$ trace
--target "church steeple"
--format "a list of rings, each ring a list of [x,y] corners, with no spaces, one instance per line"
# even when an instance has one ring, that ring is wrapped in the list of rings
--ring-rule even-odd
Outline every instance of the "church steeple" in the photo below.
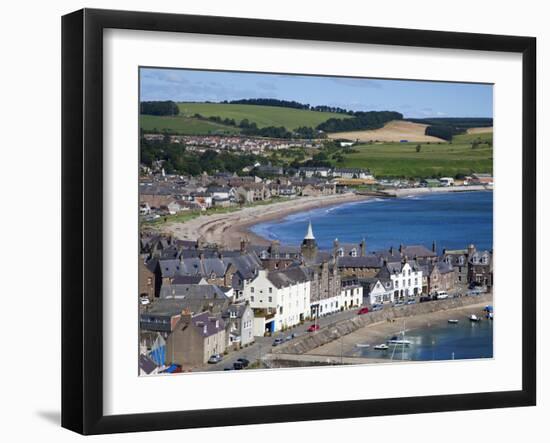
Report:
[[[301,249],[302,256],[307,260],[313,260],[317,254],[317,246],[313,232],[311,221],[309,221],[307,232],[302,242]]]
[[[312,225],[310,220],[309,223],[306,235],[304,238],[304,240],[315,240],[315,238],[313,234]]]

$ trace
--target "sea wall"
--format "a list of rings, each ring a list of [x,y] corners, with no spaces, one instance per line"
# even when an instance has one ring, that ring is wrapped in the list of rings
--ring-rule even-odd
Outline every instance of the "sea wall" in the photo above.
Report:
[[[469,186],[461,186],[439,187],[433,187],[407,188],[391,190],[384,191],[388,196],[399,197],[407,196],[412,195],[425,195],[437,193],[462,192],[487,191],[491,191],[494,187],[487,185],[473,185]]]
[[[458,298],[407,305],[395,308],[386,308],[380,311],[357,316],[347,320],[343,320],[326,326],[314,333],[307,333],[307,334],[273,348],[272,354],[303,354],[338,339],[363,327],[377,323],[403,319],[414,316],[463,307],[474,304],[485,303],[490,304],[492,300],[492,294],[485,294],[481,296],[462,297]]]

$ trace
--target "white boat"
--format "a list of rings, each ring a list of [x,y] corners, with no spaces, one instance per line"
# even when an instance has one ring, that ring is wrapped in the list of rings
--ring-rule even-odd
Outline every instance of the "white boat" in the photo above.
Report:
[[[403,339],[399,339],[396,337],[392,337],[391,339],[387,341],[387,344],[392,345],[400,345],[407,346],[411,344],[411,341]]]
[[[481,318],[477,317],[475,314],[471,314],[469,318],[470,321],[477,322],[481,321]]]
[[[387,345],[383,343],[384,344],[381,344],[374,346],[374,349],[377,350],[387,350],[389,348],[388,345]]]
[[[361,348],[366,348],[370,347],[370,344],[366,343],[360,344],[362,343],[359,343],[355,345],[356,347]]]
[[[450,319],[449,318],[448,323],[453,324],[457,324],[458,322],[458,320],[456,319]]]

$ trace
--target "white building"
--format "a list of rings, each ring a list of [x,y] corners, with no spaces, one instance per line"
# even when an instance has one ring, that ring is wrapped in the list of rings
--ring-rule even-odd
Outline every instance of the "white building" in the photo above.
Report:
[[[454,178],[448,177],[443,177],[439,179],[441,185],[445,187],[454,186]]]
[[[298,324],[310,317],[310,281],[301,267],[296,267],[280,271],[259,270],[256,277],[244,285],[243,293],[244,299],[249,301],[250,305],[254,312],[254,335],[262,336],[267,332],[273,333]]]
[[[395,262],[393,263],[386,263],[381,269],[376,276],[377,282],[372,286],[369,295],[371,303],[392,302],[401,301],[418,296],[422,293],[422,270],[413,263],[405,262]]]

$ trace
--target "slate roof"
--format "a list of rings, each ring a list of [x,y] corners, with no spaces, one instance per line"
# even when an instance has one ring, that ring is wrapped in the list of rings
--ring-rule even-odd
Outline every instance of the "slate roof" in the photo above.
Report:
[[[382,267],[383,263],[382,259],[378,256],[373,254],[369,254],[365,256],[359,256],[355,257],[349,256],[338,257],[337,261],[338,267],[343,268],[378,268]]]
[[[271,281],[275,287],[280,288],[308,281],[309,277],[302,267],[292,267],[287,269],[279,271],[275,271],[269,272],[267,277],[269,281]]]
[[[208,337],[218,333],[225,329],[225,324],[224,320],[217,316],[212,316],[210,313],[206,312],[201,314],[196,315],[191,318],[191,325],[194,326],[203,337]]]
[[[155,316],[159,318],[171,317],[180,314],[186,310],[192,313],[211,312],[221,312],[229,306],[230,300],[219,288],[212,285],[178,285],[180,287],[174,296],[164,296],[154,301],[149,308],[147,312],[144,312],[140,317],[144,319],[148,316]],[[194,290],[187,291],[180,286],[195,286]],[[203,290],[209,287],[215,287],[215,291]]]
[[[236,318],[242,318],[247,309],[248,304],[244,303],[240,303],[238,304],[234,304],[230,305],[227,309],[223,311],[222,316],[222,318],[229,318],[231,313],[234,313]]]
[[[203,281],[203,276],[196,276],[176,275],[173,280],[172,283],[174,285],[195,285],[199,284],[202,279]]]
[[[160,298],[168,298],[195,299],[199,298],[204,300],[227,299],[225,294],[217,285],[199,284],[166,284],[161,287],[160,294]]]
[[[152,359],[147,356],[143,354],[139,354],[139,368],[145,372],[147,374],[151,374],[157,367],[155,363]]]

